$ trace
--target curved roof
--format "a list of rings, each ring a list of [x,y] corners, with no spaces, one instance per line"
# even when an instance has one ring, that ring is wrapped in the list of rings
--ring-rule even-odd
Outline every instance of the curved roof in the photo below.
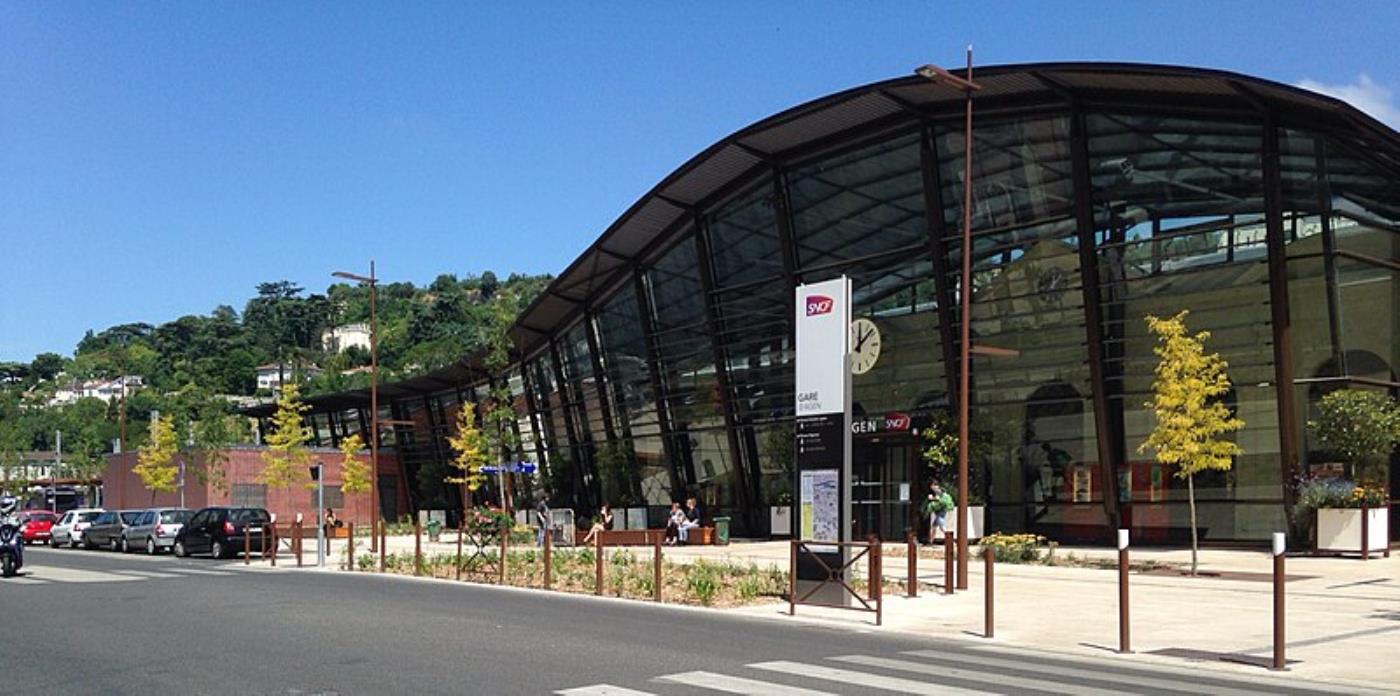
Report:
[[[565,321],[615,282],[691,216],[761,172],[780,163],[855,136],[920,120],[933,120],[962,114],[963,92],[913,75],[849,89],[788,109],[735,132],[684,163],[633,204],[521,314],[513,330],[513,340],[523,353],[531,352]],[[1102,63],[1047,63],[976,67],[973,75],[980,88],[975,97],[979,113],[1017,108],[1117,105],[1169,105],[1173,108],[1273,115],[1281,123],[1306,123],[1362,140],[1366,149],[1400,171],[1400,134],[1342,101],[1283,84],[1226,71],[1159,65]]]

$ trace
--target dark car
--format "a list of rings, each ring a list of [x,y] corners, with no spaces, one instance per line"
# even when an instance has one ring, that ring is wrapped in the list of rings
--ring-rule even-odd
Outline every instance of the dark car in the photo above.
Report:
[[[265,544],[270,548],[272,543],[271,532],[267,527],[271,522],[270,514],[263,508],[234,507],[209,507],[197,511],[184,525],[176,536],[174,544],[174,555],[181,557],[197,554],[208,553],[215,558],[229,557],[243,549],[246,534],[250,550],[256,553],[263,553]]]
[[[58,516],[49,511],[37,510],[29,510],[19,514],[21,538],[24,544],[42,543],[49,544],[51,539],[51,532],[53,525],[58,521]]]
[[[139,510],[123,510],[121,511],[107,511],[100,514],[92,523],[83,534],[83,542],[86,548],[105,548],[115,551],[120,550],[122,535],[127,526],[135,522],[143,512]]]

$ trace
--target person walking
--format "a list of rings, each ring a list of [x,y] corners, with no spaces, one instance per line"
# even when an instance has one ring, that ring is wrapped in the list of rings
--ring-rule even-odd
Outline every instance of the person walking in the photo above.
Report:
[[[537,545],[542,548],[545,542],[545,538],[552,528],[550,509],[548,505],[549,495],[547,492],[541,494],[536,505],[535,510],[536,520],[538,525],[537,540]]]
[[[930,491],[925,506],[925,513],[930,517],[929,545],[935,544],[935,532],[941,532],[946,533],[947,529],[946,518],[948,511],[953,508],[954,502],[950,494],[943,490],[938,481],[930,483]]]

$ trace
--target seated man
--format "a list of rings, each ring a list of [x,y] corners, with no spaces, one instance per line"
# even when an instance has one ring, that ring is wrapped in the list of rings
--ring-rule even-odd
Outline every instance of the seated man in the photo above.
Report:
[[[679,526],[678,533],[681,544],[688,544],[688,535],[689,531],[700,527],[701,517],[697,502],[695,498],[691,497],[686,500],[686,508],[684,512],[684,520]]]

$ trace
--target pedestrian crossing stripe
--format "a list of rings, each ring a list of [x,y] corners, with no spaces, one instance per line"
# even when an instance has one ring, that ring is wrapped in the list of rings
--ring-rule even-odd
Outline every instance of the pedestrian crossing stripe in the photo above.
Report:
[[[829,692],[819,691],[705,671],[694,671],[660,677],[656,680],[696,686],[709,690],[752,696],[836,696]]]
[[[962,683],[986,684],[989,688],[1008,687],[1020,690],[1033,690],[1051,693],[1076,694],[1087,696],[1117,696],[1123,692],[1119,689],[1103,689],[1077,684],[1058,684],[1041,679],[1018,677],[996,672],[978,672],[961,668],[921,662],[860,655],[847,655],[829,658],[836,661],[897,671],[901,671],[940,677]]]
[[[649,693],[606,684],[600,684],[591,686],[555,691],[560,696],[656,696]]]
[[[206,576],[232,576],[230,572],[197,569],[175,568],[167,568],[168,572],[158,572],[135,569],[114,569],[110,571],[87,570],[64,567],[26,565],[22,575],[4,580],[5,584],[26,585],[69,584],[94,584],[127,582],[162,579],[178,579],[189,578],[195,575]]]
[[[949,655],[930,650],[919,650],[902,653],[911,656],[936,660],[947,660],[962,664],[971,664],[993,669],[1015,669],[1032,671],[1039,675],[1091,680],[1144,688],[1163,689],[1181,689],[1181,683],[1167,679],[1134,674],[1117,674],[1104,670],[1058,666],[1041,662],[1029,663],[1003,658],[962,653]],[[1220,696],[1251,696],[1264,692],[1242,689],[1234,689],[1218,685],[1209,685],[1209,691]]]
[[[791,661],[771,661],[747,665],[751,668],[839,683],[925,696],[965,696],[988,693],[987,691],[960,688],[897,677]]]

